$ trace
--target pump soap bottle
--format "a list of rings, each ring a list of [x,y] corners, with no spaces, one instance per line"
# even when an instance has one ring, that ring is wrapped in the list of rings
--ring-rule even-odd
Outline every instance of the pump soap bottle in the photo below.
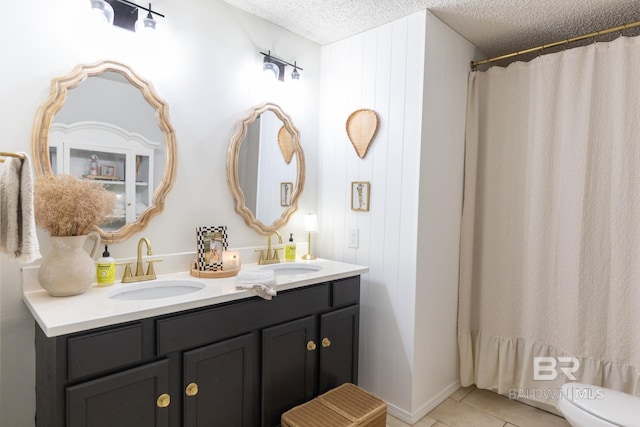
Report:
[[[102,257],[98,259],[96,263],[97,271],[97,279],[96,279],[98,286],[109,286],[113,284],[115,280],[115,262],[114,258],[110,256],[107,245],[105,245],[105,250],[103,253]]]
[[[286,261],[295,261],[296,257],[296,245],[293,239],[293,236],[291,232],[290,235],[289,241],[286,246],[286,250],[285,257]]]

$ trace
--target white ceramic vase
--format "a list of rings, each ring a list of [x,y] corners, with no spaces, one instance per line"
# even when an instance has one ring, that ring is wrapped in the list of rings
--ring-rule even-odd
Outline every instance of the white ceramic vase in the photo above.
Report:
[[[99,247],[100,237],[97,232],[91,232],[87,235],[73,236],[51,236],[53,250],[46,256],[39,269],[38,278],[41,286],[52,296],[67,296],[76,295],[86,292],[91,285],[96,281],[96,267],[93,259]],[[83,246],[88,237],[93,238],[95,241],[90,252],[85,251]]]

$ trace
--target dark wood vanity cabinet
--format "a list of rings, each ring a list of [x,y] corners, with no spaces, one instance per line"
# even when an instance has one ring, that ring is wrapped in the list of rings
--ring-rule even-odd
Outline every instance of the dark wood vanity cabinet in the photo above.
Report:
[[[184,395],[183,410],[185,427],[223,426],[251,427],[255,425],[257,396],[255,392],[257,353],[256,333],[251,333],[185,352],[183,359],[183,375]]]
[[[345,382],[357,382],[357,357],[359,314],[359,307],[355,305],[317,316],[309,316],[264,329],[262,333],[262,382],[263,426],[279,426],[281,413]]]
[[[344,382],[357,382],[359,298],[360,277],[355,277],[284,291],[270,301],[256,297],[67,335],[49,338],[36,325],[36,426],[100,427],[105,426],[134,427],[179,427],[223,426],[227,427],[278,426],[282,412]]]
[[[161,360],[101,378],[67,387],[67,394],[68,420],[66,424],[70,427],[124,427],[157,426],[167,427],[169,425],[168,406],[160,407],[157,402],[170,403],[170,398],[164,393],[168,388],[168,360]]]

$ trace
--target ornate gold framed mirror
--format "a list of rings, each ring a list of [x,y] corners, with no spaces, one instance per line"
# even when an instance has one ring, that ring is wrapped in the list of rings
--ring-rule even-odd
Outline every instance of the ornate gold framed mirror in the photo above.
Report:
[[[69,74],[52,79],[50,97],[38,110],[33,127],[32,150],[36,175],[49,175],[64,173],[102,182],[107,189],[116,193],[116,205],[112,220],[96,229],[105,243],[120,242],[146,227],[151,219],[163,211],[166,197],[175,180],[177,159],[175,135],[168,116],[168,106],[155,92],[151,83],[143,79],[128,66],[115,61],[102,61],[94,64],[82,64],[75,67]]]
[[[276,104],[266,103],[252,108],[247,115],[239,120],[229,146],[227,158],[227,179],[230,190],[235,201],[235,209],[250,227],[262,234],[277,230],[286,224],[292,214],[296,211],[298,202],[303,192],[305,176],[305,161],[298,131],[289,116]]]

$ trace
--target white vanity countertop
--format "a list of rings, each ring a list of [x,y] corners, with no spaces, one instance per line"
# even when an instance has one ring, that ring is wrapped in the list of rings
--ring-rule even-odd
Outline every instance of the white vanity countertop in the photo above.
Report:
[[[257,296],[250,290],[240,290],[236,288],[236,277],[214,279],[192,277],[189,272],[158,275],[158,280],[176,279],[197,281],[206,285],[203,289],[192,293],[173,297],[143,300],[127,301],[110,299],[105,295],[116,288],[143,283],[139,282],[124,285],[118,282],[111,286],[105,287],[92,286],[88,291],[80,295],[68,297],[51,297],[41,288],[24,287],[23,300],[41,328],[48,337],[52,337],[115,324],[135,320]],[[311,261],[298,261],[322,266],[321,270],[302,274],[288,275],[276,275],[276,292],[354,276],[367,273],[368,267],[321,259]],[[256,270],[262,267],[255,264],[242,265],[242,270]]]

